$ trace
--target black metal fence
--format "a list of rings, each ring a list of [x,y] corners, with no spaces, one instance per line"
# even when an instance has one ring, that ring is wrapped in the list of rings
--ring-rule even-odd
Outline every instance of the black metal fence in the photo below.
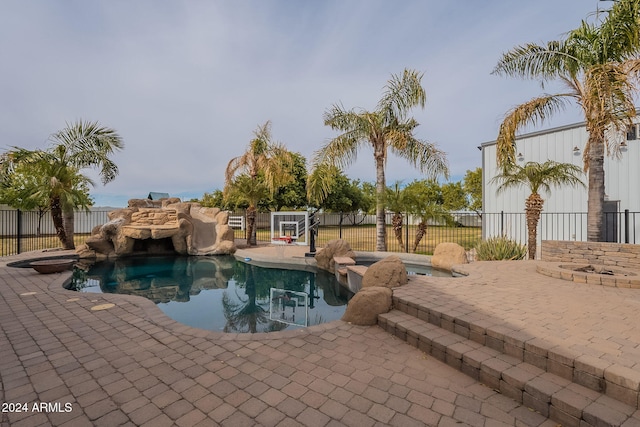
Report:
[[[57,237],[49,212],[26,211],[16,210],[0,210],[0,256],[6,256],[29,251],[62,247]],[[92,229],[96,226],[104,224],[108,221],[108,210],[91,210],[75,212],[74,239],[76,245],[83,243],[90,234]]]
[[[564,240],[587,241],[587,212],[573,213],[549,213],[543,212],[538,225],[537,234],[539,240]],[[640,242],[640,212],[632,212],[627,210],[620,212],[607,212],[603,213],[604,232],[603,241],[610,242],[635,244]],[[483,238],[501,235],[505,235],[521,243],[527,243],[526,213],[514,213],[500,212],[498,213],[483,213]]]
[[[505,212],[476,214],[468,212],[453,213],[454,225],[429,221],[425,233],[416,244],[421,230],[419,218],[404,214],[399,235],[393,227],[393,213],[386,216],[386,245],[388,251],[431,254],[439,242],[455,242],[469,250],[484,238],[503,235],[525,244],[527,240],[526,218],[524,213],[509,213]],[[0,210],[0,257],[28,251],[60,247],[49,213],[42,213],[31,211]],[[316,216],[319,222],[316,244],[321,247],[331,240],[340,238],[348,240],[354,250],[371,251],[376,250],[376,235],[375,216],[356,213],[323,213]],[[538,228],[538,240],[566,240],[587,241],[587,213],[551,213],[543,212]],[[640,212],[625,211],[605,213],[603,219],[605,226],[605,241],[640,244]],[[75,245],[83,243],[93,228],[108,222],[107,209],[75,212]],[[257,219],[258,230],[257,235],[259,241],[270,241],[270,213],[259,213]],[[245,238],[244,230],[236,229],[235,236],[239,239]],[[242,216],[243,212],[232,214]]]
[[[468,249],[472,248],[480,241],[482,233],[480,216],[475,213],[453,213],[454,223],[448,224],[431,221],[427,223],[425,232],[417,238],[420,227],[420,219],[406,213],[402,215],[402,226],[397,234],[392,225],[393,214],[389,213],[386,217],[386,246],[388,251],[397,252],[411,252],[431,254],[437,244],[445,241],[450,242],[455,242]],[[320,213],[315,215],[314,221],[318,219],[318,228],[316,242],[317,246],[321,247],[331,240],[342,238],[348,241],[352,249],[360,251],[376,251],[376,222],[375,215],[369,215],[358,213]],[[270,241],[270,213],[259,213],[256,220],[258,241]],[[236,229],[235,238],[240,239],[246,238],[245,230]],[[232,213],[232,216],[242,216],[242,212]]]
[[[448,224],[443,222],[431,221],[424,223],[418,218],[409,214],[403,214],[401,223],[395,228],[393,224],[394,214],[388,213],[385,218],[386,230],[386,250],[392,252],[412,252],[426,254],[432,254],[437,244],[444,242],[456,242],[468,250],[476,246],[481,239],[482,231],[480,217],[474,213],[460,213],[454,214],[455,222]],[[375,251],[377,246],[375,216],[344,215],[341,222],[340,214],[322,214],[320,218],[320,226],[318,230],[318,244],[321,246],[331,240],[339,238],[347,240],[352,248],[361,251]]]

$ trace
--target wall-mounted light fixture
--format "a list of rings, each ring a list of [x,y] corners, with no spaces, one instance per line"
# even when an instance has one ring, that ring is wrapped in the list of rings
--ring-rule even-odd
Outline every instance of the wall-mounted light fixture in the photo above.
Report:
[[[575,155],[579,155],[580,153],[580,148],[577,146],[576,145],[573,149],[574,156]]]
[[[520,161],[523,161],[524,159],[524,155],[522,153],[518,153],[517,155],[517,159]]]

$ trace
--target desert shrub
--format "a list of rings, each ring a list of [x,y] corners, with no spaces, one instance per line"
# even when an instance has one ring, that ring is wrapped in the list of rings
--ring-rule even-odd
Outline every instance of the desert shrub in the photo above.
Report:
[[[527,253],[527,249],[526,245],[522,245],[515,241],[503,236],[486,239],[479,243],[476,248],[476,259],[481,261],[502,260],[520,260],[524,259]]]

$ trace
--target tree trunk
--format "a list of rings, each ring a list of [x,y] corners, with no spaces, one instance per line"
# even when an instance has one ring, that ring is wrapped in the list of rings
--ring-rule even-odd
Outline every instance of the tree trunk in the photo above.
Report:
[[[257,209],[253,206],[249,206],[246,212],[247,224],[246,234],[247,240],[247,246],[257,246],[256,229],[256,223]]]
[[[413,252],[415,253],[419,244],[426,233],[427,227],[427,225],[425,221],[421,221],[418,225],[416,231],[414,243],[412,251]]]
[[[65,250],[70,250],[75,249],[74,236],[74,209],[68,210],[63,210],[63,222],[65,233],[65,240],[63,244]]]
[[[39,237],[41,236],[41,226],[42,220],[45,214],[46,214],[46,210],[39,208],[38,211],[38,220],[36,232],[36,236]]]
[[[386,229],[385,206],[384,200],[386,188],[384,165],[384,153],[379,152],[377,148],[375,151],[376,171],[376,251],[387,251],[386,240]]]
[[[544,201],[538,193],[532,193],[527,199],[525,203],[525,207],[528,235],[528,249],[529,259],[533,261],[536,257],[537,243],[537,227],[543,208]]]
[[[392,223],[395,236],[400,246],[400,250],[404,252],[403,235],[402,237],[403,223],[403,216],[400,212],[395,212],[392,219]]]
[[[66,241],[66,235],[63,221],[62,210],[59,197],[55,196],[50,198],[50,210],[52,219],[56,232],[56,234],[62,245],[64,246]]]
[[[603,216],[605,189],[604,156],[604,133],[593,132],[589,132],[589,141],[590,147],[588,155],[588,203],[587,226],[587,240],[596,242],[603,240],[604,233],[603,226]]]

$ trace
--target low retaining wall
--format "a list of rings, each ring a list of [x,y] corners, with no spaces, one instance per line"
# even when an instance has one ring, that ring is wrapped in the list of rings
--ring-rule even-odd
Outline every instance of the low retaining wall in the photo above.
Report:
[[[602,242],[588,242],[543,240],[541,245],[542,247],[542,261],[570,263],[604,265],[622,267],[620,268],[640,269],[640,245]]]

